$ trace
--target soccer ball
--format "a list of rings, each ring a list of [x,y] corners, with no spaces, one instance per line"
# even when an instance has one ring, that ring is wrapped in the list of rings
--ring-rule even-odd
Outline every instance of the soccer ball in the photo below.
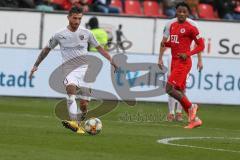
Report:
[[[96,118],[91,118],[89,119],[85,122],[85,123],[84,127],[86,132],[91,135],[95,135],[100,133],[102,129],[102,121],[101,123],[100,119]]]

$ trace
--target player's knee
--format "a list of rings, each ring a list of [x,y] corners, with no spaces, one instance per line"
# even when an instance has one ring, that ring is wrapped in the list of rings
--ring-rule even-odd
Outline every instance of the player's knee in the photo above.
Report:
[[[87,113],[87,107],[89,102],[86,100],[80,100],[80,108],[83,113]]]
[[[166,91],[170,96],[173,90],[173,86],[171,84],[167,83],[166,87]]]
[[[80,106],[84,108],[86,108],[88,106],[89,102],[88,100],[80,100]]]

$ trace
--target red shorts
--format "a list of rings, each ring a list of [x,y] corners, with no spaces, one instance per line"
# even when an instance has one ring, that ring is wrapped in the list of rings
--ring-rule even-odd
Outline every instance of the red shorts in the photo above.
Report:
[[[175,88],[179,90],[185,90],[186,86],[186,82],[189,71],[190,73],[191,67],[191,63],[179,63],[181,64],[177,63],[176,65],[176,63],[171,65],[171,72],[168,78],[168,83],[172,84],[174,87]]]

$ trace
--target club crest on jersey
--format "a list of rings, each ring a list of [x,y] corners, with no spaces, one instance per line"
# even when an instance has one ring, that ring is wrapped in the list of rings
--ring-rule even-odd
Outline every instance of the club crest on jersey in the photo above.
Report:
[[[80,35],[79,37],[81,41],[82,40],[84,39],[84,35]]]
[[[185,31],[185,28],[181,28],[180,31],[180,33],[185,33],[186,29]]]

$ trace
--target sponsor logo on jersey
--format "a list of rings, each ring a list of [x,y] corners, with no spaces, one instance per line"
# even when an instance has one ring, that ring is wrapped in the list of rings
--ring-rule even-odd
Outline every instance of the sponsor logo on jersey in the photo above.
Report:
[[[66,37],[65,37],[61,35],[60,34],[59,39],[66,39]]]
[[[62,47],[63,50],[69,50],[76,49],[74,50],[84,49],[84,46],[80,45],[76,45],[78,46],[70,47]]]

